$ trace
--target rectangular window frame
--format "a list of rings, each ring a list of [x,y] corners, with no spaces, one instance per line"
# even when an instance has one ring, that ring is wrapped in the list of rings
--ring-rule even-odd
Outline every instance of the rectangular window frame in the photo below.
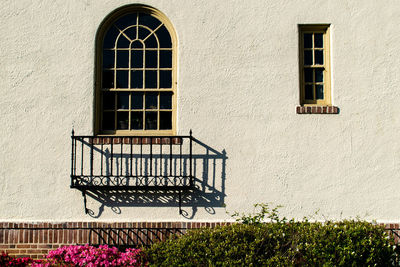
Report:
[[[330,24],[298,24],[299,34],[299,72],[300,80],[300,104],[303,106],[332,106],[331,87],[331,75],[330,42]],[[304,33],[313,33],[311,34],[322,33],[323,35],[323,64],[318,65],[314,64],[305,66],[304,61],[304,50],[305,52],[304,43]],[[305,69],[307,68],[316,69],[323,68],[323,89],[324,87],[323,99],[316,99],[315,94],[315,76],[313,79],[313,99],[306,99],[305,94]],[[313,45],[312,51],[314,51],[314,43]]]

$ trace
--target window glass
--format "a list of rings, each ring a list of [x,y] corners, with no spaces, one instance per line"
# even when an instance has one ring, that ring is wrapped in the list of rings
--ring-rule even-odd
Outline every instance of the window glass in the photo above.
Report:
[[[299,25],[299,36],[300,40],[299,53],[300,57],[299,61],[300,71],[300,97],[301,104],[327,106],[331,105],[330,87],[329,44],[329,25]]]
[[[317,48],[322,48],[323,46],[323,34],[321,33],[316,33],[314,36],[314,47]]]
[[[157,109],[158,107],[158,93],[154,92],[148,92],[150,93],[146,93],[145,98],[145,105],[146,109]]]
[[[101,82],[99,86],[101,110],[96,114],[100,114],[98,119],[100,131],[116,133],[120,130],[124,134],[131,130],[134,135],[149,130],[151,134],[157,131],[172,132],[175,113],[174,106],[175,87],[172,81],[175,74],[173,59],[174,54],[171,35],[166,24],[153,11],[149,12],[147,7],[143,7],[134,12],[123,15],[110,22],[101,40],[102,44],[100,56],[101,56]]]
[[[172,92],[161,92],[160,95],[160,109],[172,109]]]
[[[143,107],[143,92],[133,92],[132,95],[132,109],[142,109]]]

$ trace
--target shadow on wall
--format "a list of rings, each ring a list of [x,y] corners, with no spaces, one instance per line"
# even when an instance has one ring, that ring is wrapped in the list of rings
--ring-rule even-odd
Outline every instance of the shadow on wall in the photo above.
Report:
[[[173,178],[179,181],[174,183],[185,184],[189,173],[190,165],[188,150],[182,152],[182,144],[179,152],[174,151],[180,146],[160,145],[151,145],[151,154],[146,146],[121,146],[120,150],[116,151],[119,145],[115,145],[111,149],[105,145],[93,146],[91,142],[81,141],[81,145],[75,145],[84,155],[84,149],[88,150],[85,155],[89,155],[92,147],[92,154],[90,164],[85,164],[86,167],[74,166],[78,173],[81,167],[83,173],[88,172],[93,173],[96,169],[101,171],[102,175],[92,175],[88,178],[82,178],[94,185],[93,188],[87,187],[85,191],[86,196],[92,198],[100,203],[98,210],[88,207],[87,212],[92,218],[100,218],[105,208],[109,208],[116,214],[122,214],[121,207],[182,207],[181,214],[188,219],[192,219],[199,208],[203,208],[210,214],[215,214],[215,208],[224,206],[225,195],[226,163],[227,157],[225,149],[220,152],[207,145],[196,138],[192,138],[192,146],[191,173],[194,178],[192,187],[187,190],[178,190],[174,187],[164,186],[156,189],[148,186],[156,184],[163,185],[164,181],[166,185],[174,184]],[[117,187],[105,190],[99,186],[109,185],[105,183],[130,184],[138,185],[134,189]],[[77,156],[78,165],[81,160],[83,165],[84,157],[80,158]],[[132,147],[136,148],[136,153],[132,153]],[[155,146],[159,151],[153,151]],[[95,166],[96,161],[99,166]]]

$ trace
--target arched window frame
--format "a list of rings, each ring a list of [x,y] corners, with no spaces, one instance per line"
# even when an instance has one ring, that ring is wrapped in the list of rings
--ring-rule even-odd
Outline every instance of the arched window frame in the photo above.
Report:
[[[177,37],[173,25],[163,13],[152,7],[144,5],[129,5],[120,8],[114,11],[103,20],[97,32],[96,39],[95,77],[94,129],[95,135],[122,135],[120,136],[130,135],[137,136],[152,135],[157,136],[176,135],[177,99]],[[172,46],[172,67],[171,88],[167,90],[153,89],[143,90],[147,92],[154,91],[152,92],[172,91],[172,130],[120,130],[106,131],[102,129],[102,114],[103,110],[102,105],[102,93],[103,57],[103,51],[104,39],[108,31],[119,18],[132,13],[146,13],[158,19],[166,28],[170,34]]]

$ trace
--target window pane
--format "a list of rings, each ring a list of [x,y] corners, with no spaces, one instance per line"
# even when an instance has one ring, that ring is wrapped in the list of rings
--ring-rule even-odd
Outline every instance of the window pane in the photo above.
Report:
[[[129,28],[125,30],[124,29],[124,34],[128,36],[128,38],[130,38],[132,40],[136,39],[136,27],[134,26]]]
[[[172,129],[172,112],[162,112],[161,110],[160,115],[160,130],[165,130]]]
[[[111,26],[109,30],[107,32],[105,36],[103,44],[103,48],[114,48],[116,39],[119,33],[119,31],[113,26]]]
[[[102,88],[113,88],[114,86],[114,71],[103,71],[102,78]]]
[[[117,129],[120,130],[127,130],[129,125],[129,112],[117,112]]]
[[[305,82],[313,82],[313,69],[309,68],[305,68],[304,70],[305,76]]]
[[[102,96],[103,100],[103,110],[114,110],[115,106],[115,93],[113,92],[103,92]]]
[[[145,67],[148,68],[156,68],[157,66],[157,51],[153,50],[147,50],[146,53]]]
[[[132,50],[134,48],[143,48],[143,46],[141,42],[137,40],[137,41],[132,42],[131,46]]]
[[[168,70],[169,71],[160,71],[160,88],[171,88],[172,86],[172,72]]]
[[[141,27],[139,27],[138,35],[138,39],[143,40],[148,36],[149,36],[151,32],[145,28]]]
[[[160,109],[172,109],[172,92],[160,92]]]
[[[115,130],[114,125],[114,120],[115,120],[114,116],[114,112],[103,112],[102,127],[103,130]]]
[[[324,64],[323,59],[323,50],[315,50],[315,64],[318,65],[322,65]]]
[[[323,85],[316,85],[316,99],[324,99],[324,94]]]
[[[160,47],[165,48],[170,48],[172,47],[171,38],[169,33],[165,26],[161,26],[156,32],[156,34],[158,38],[160,43]]]
[[[129,66],[129,51],[127,50],[117,50],[117,60],[116,64],[117,68],[128,68]]]
[[[323,34],[321,33],[316,33],[314,36],[314,47],[317,48],[323,48]]]
[[[134,25],[136,25],[136,13],[132,13],[124,16],[117,20],[117,22],[115,24],[118,28],[122,30],[129,26]]]
[[[313,100],[313,86],[311,85],[305,85],[305,99],[309,100]]]
[[[143,112],[131,112],[131,129],[138,130],[142,130],[143,128]]]
[[[156,92],[147,92],[145,96],[145,108],[148,109],[157,109],[158,105],[158,93]]]
[[[103,63],[103,68],[113,68],[114,66],[114,56],[115,52],[112,50],[103,50],[103,59],[102,57]]]
[[[116,84],[116,88],[128,88],[128,71],[117,71]]]
[[[117,44],[117,48],[129,48],[130,44],[130,41],[126,39],[124,35],[121,34],[118,39]]]
[[[310,50],[305,50],[304,53],[304,65],[312,65],[312,51]]]
[[[157,128],[157,112],[146,112],[145,115],[146,116],[145,121],[146,121],[145,124],[146,127],[144,128],[147,130],[156,130]]]
[[[143,51],[141,50],[131,50],[131,67],[134,68],[142,68],[143,66]]]
[[[171,68],[172,66],[172,51],[165,50],[161,50],[160,53],[160,67],[163,68]]]
[[[323,70],[322,68],[319,68],[315,69],[315,82],[323,82]]]
[[[132,109],[142,109],[143,107],[143,92],[132,92]]]
[[[117,105],[118,109],[129,109],[129,92],[118,92],[118,103]]]
[[[304,48],[312,48],[312,34],[310,33],[305,33],[304,36]]]
[[[143,71],[141,70],[134,70],[136,71],[131,71],[131,88],[143,88]]]
[[[155,36],[153,33],[152,35],[151,35],[144,41],[145,43],[146,48],[155,48],[159,47]]]
[[[149,70],[145,71],[145,88],[157,88],[157,71],[147,71]]]
[[[148,14],[143,13],[139,13],[139,25],[143,25],[147,26],[153,30],[157,28],[161,23],[159,20],[152,16]]]

